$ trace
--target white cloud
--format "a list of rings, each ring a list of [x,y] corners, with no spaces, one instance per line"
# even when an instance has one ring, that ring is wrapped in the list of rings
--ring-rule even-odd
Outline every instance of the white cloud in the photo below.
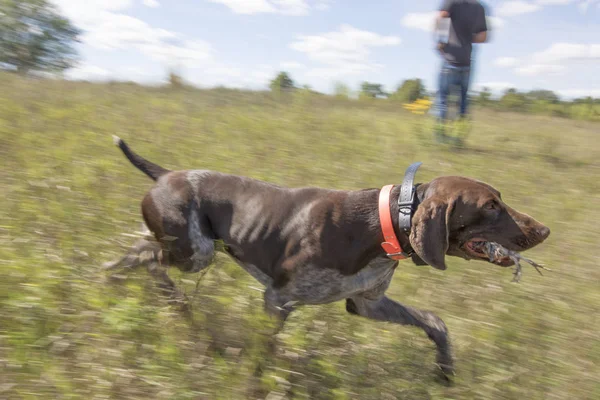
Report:
[[[487,26],[489,30],[497,30],[503,28],[505,24],[505,20],[503,18],[497,17],[488,16],[486,19],[487,23]]]
[[[245,14],[268,13],[275,12],[275,8],[266,0],[209,0],[210,2],[222,4],[226,6],[231,9],[235,13],[241,14]]]
[[[537,63],[560,63],[570,61],[585,61],[600,60],[600,44],[588,44],[566,43],[554,43],[547,49],[543,51],[535,53],[532,57],[533,61]]]
[[[160,6],[160,3],[156,0],[143,0],[143,5],[144,5],[151,8],[156,8]]]
[[[565,67],[561,65],[541,64],[531,64],[515,68],[515,73],[522,76],[530,76],[551,75],[555,75],[560,74],[565,71]]]
[[[596,4],[600,7],[600,0],[538,0],[526,1],[519,0],[515,1],[508,1],[500,5],[499,9],[499,15],[510,16],[518,15],[537,11],[546,6],[561,6],[573,4],[576,4],[582,12],[586,12],[590,6]]]
[[[536,4],[543,6],[550,5],[567,5],[571,4],[576,3],[578,7],[581,11],[585,13],[589,7],[595,4],[600,8],[600,0],[536,0]]]
[[[182,66],[193,68],[207,65],[212,62],[213,51],[209,43],[199,40],[191,40],[183,38],[179,34],[163,29],[154,27],[139,19],[122,13],[133,6],[133,0],[52,0],[75,24],[84,30],[82,41],[87,45],[103,50],[128,49],[135,49],[155,60],[159,61],[170,66]]]
[[[250,15],[264,13],[273,13],[294,16],[304,16],[309,14],[312,9],[322,11],[329,10],[334,0],[208,0],[209,2],[221,4],[228,7],[233,13]]]
[[[600,0],[580,0],[578,6],[582,12],[586,12],[590,6],[596,4],[600,7]]]
[[[540,5],[564,5],[569,4],[574,2],[576,0],[537,0],[536,3]]]
[[[333,2],[333,0],[316,0],[315,6],[314,6],[316,10],[324,11],[330,9]]]
[[[494,65],[501,67],[510,68],[515,67],[517,66],[519,62],[517,58],[513,57],[500,57],[494,60]]]
[[[291,70],[296,70],[305,68],[306,67],[302,64],[297,62],[291,61],[287,61],[289,62],[284,62],[280,63],[280,67],[284,69]]]
[[[79,80],[91,80],[95,81],[100,80],[106,80],[110,78],[111,72],[106,69],[97,66],[86,64],[84,64],[69,70],[68,69],[65,75],[68,79]]]
[[[58,6],[66,16],[77,23],[86,25],[98,20],[106,17],[106,13],[126,10],[133,5],[133,0],[89,0],[85,1],[77,0],[51,0],[51,2]]]
[[[430,32],[432,32],[434,29],[435,20],[438,13],[434,11],[435,12],[409,13],[402,18],[401,23],[404,27]]]
[[[540,9],[541,7],[540,5],[519,0],[515,1],[510,1],[504,2],[498,7],[496,12],[499,16],[504,17],[509,17],[529,13],[534,12]]]
[[[587,89],[574,89],[558,90],[556,91],[561,97],[570,98],[586,97],[589,96],[596,98],[600,98],[600,88],[589,88]]]
[[[86,64],[67,71],[65,75],[68,79],[83,79],[97,81],[117,80],[134,81],[142,83],[155,83],[164,81],[166,74],[163,68],[167,67],[179,70],[186,80],[201,86],[225,85],[258,89],[265,88],[269,80],[274,76],[276,71],[274,67],[262,65],[255,68],[244,69],[220,63],[215,58],[212,46],[205,41],[186,37],[178,33],[155,27],[139,19],[126,14],[133,5],[133,0],[52,0],[76,25],[84,29],[82,40],[86,46],[107,50],[136,50],[162,65],[141,69],[137,67],[108,69]],[[290,0],[277,0],[272,3],[293,13],[300,12],[298,6],[301,2]]]
[[[371,48],[379,47],[395,46],[401,44],[401,38],[394,36],[385,36],[372,32],[360,30],[348,25],[341,25],[339,30],[318,35],[299,36],[290,46],[294,50],[304,53],[310,59],[324,65],[306,73],[311,76],[318,75],[322,76],[334,74],[341,75],[349,75],[381,69],[381,65],[370,60]]]
[[[186,40],[175,44],[162,43],[142,45],[141,51],[157,61],[168,64],[190,68],[195,68],[208,66],[213,63],[212,48],[209,43],[199,40]]]
[[[502,57],[498,58],[493,62],[496,66],[508,68],[512,68],[517,75],[527,76],[556,75],[565,72],[567,67],[575,63],[588,63],[600,61],[600,44],[555,43],[548,48],[542,51],[534,53],[529,57],[519,59],[512,57]]]
[[[250,15],[264,13],[274,13],[293,16],[303,16],[308,15],[311,9],[322,10],[330,9],[331,0],[245,0],[207,0],[213,3],[221,4],[228,7],[233,13]]]
[[[299,16],[308,14],[310,8],[308,3],[304,0],[270,0],[275,6],[279,13],[287,15],[292,15]]]
[[[167,40],[177,38],[177,34],[163,29],[154,28],[141,20],[124,14],[116,13],[111,13],[92,24],[89,24],[83,39],[88,45],[101,49],[121,49],[145,45],[157,45]]]
[[[130,81],[147,84],[159,82],[165,78],[164,74],[157,76],[149,74],[148,71],[140,67],[128,66],[130,67],[120,67],[117,69],[107,69],[94,65],[88,64],[84,64],[75,68],[67,70],[65,74],[65,78],[73,80],[84,80],[100,82],[104,82],[112,80],[119,81]]]

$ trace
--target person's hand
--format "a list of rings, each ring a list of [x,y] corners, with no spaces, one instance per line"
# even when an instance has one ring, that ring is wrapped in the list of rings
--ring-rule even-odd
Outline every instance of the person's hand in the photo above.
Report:
[[[443,54],[443,51],[446,45],[445,43],[438,42],[436,47],[437,51],[441,54]]]

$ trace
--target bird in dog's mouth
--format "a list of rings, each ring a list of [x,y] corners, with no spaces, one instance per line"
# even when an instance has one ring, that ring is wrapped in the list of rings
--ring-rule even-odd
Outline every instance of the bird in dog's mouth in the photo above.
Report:
[[[470,253],[480,258],[487,258],[492,263],[502,266],[516,265],[513,282],[519,282],[522,275],[522,267],[519,261],[524,261],[532,265],[542,276],[541,269],[551,271],[550,269],[529,259],[524,257],[517,252],[510,250],[495,242],[486,241],[481,239],[473,239],[464,244]]]

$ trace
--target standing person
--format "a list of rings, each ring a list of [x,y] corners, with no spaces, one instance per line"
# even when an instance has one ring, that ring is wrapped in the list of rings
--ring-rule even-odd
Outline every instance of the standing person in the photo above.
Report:
[[[439,10],[439,14],[436,20],[436,30],[438,34],[437,48],[442,57],[442,65],[439,77],[438,97],[437,102],[438,120],[439,124],[435,136],[439,140],[445,136],[443,127],[447,116],[448,105],[447,100],[451,85],[456,85],[460,87],[460,115],[461,119],[467,116],[468,96],[472,59],[472,43],[483,43],[487,41],[487,32],[486,13],[482,4],[477,0],[444,0]]]

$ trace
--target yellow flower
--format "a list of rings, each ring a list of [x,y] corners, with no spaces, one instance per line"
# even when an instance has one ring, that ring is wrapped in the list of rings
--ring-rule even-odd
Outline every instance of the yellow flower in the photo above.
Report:
[[[412,103],[407,103],[403,104],[403,108],[415,114],[422,115],[431,107],[432,103],[432,101],[428,98],[420,98],[422,99],[418,99]]]

